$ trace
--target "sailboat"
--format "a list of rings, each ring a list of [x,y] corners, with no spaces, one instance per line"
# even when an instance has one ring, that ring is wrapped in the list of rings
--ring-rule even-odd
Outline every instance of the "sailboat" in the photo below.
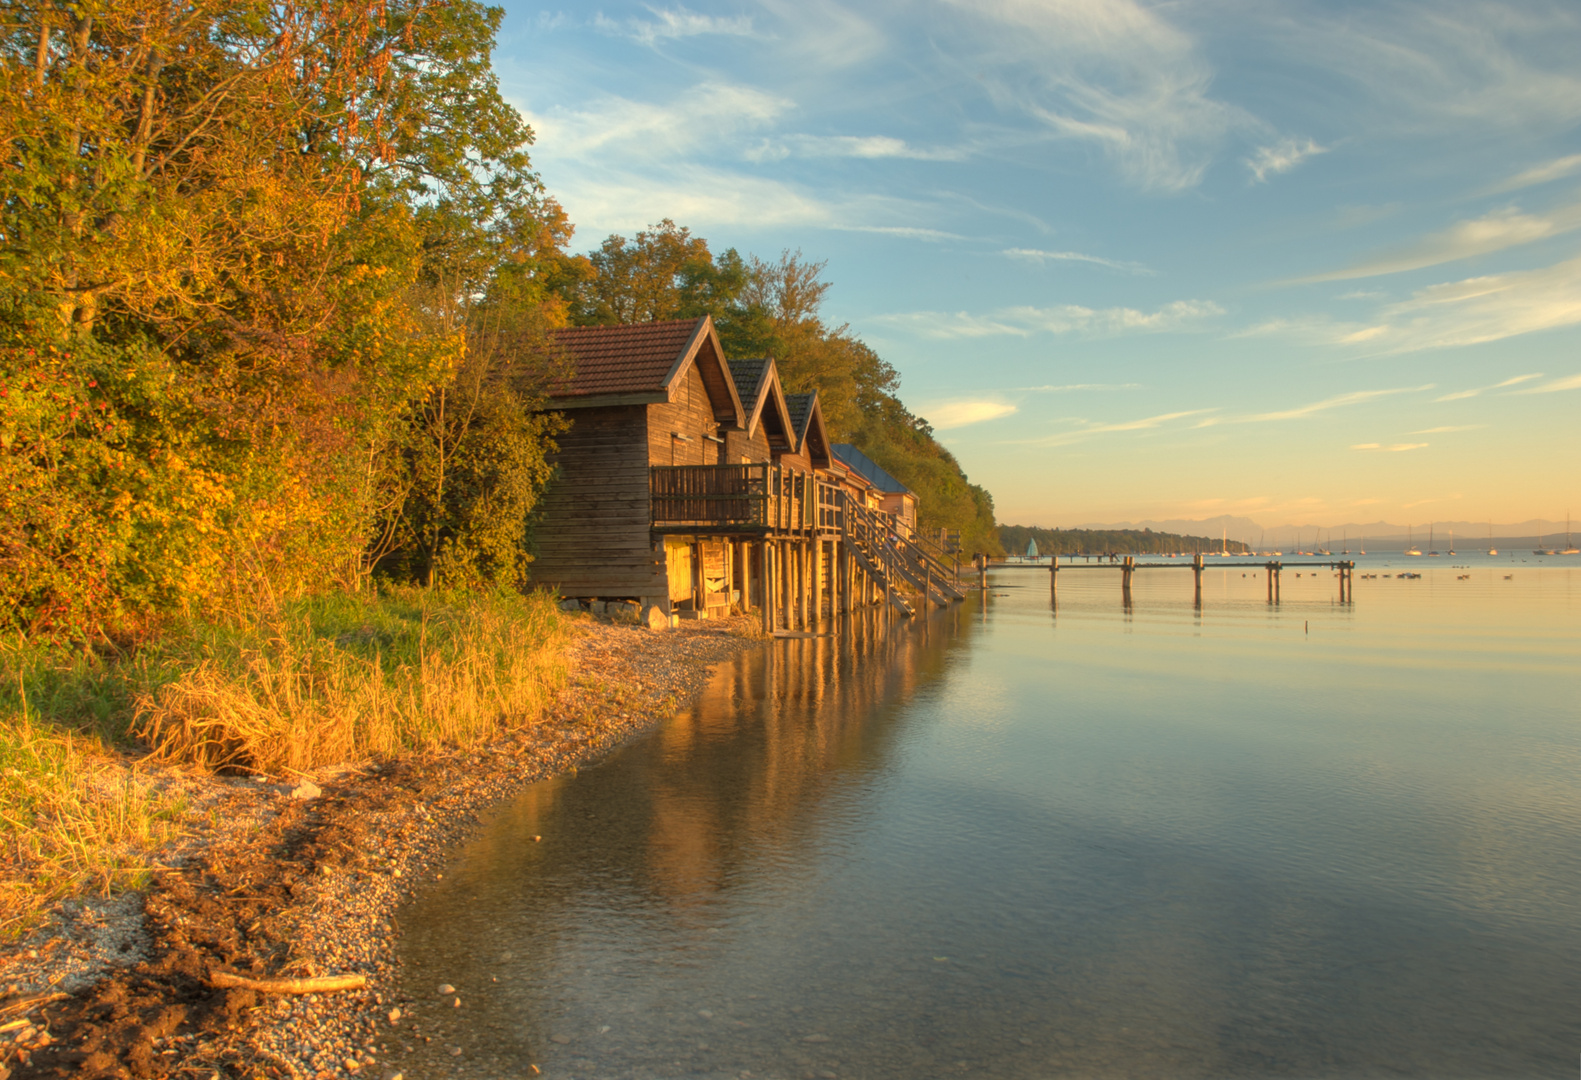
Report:
[[[1414,544],[1411,539],[1411,532],[1412,526],[1408,525],[1408,544],[1403,554],[1407,556],[1420,556],[1422,553]]]
[[[1342,555],[1349,555],[1350,551],[1348,545],[1348,527],[1342,530]]]
[[[1533,554],[1541,556],[1546,555],[1553,555],[1555,552],[1544,547],[1542,540],[1542,534],[1539,529],[1537,547],[1533,550]]]
[[[1489,544],[1487,552],[1488,556],[1496,556],[1498,552],[1497,548],[1493,545],[1492,528],[1491,520],[1490,519],[1489,528]]]
[[[1560,554],[1569,555],[1581,554],[1581,549],[1577,549],[1574,544],[1571,535],[1571,523],[1569,511],[1567,511],[1567,527],[1566,532],[1567,536],[1566,547]]]
[[[1448,551],[1448,555],[1453,556],[1456,554],[1453,543],[1453,529],[1449,529],[1450,537]]]
[[[1437,550],[1433,550],[1433,543],[1432,539],[1433,533],[1433,526],[1430,522],[1430,539],[1428,555],[1430,557],[1437,557],[1441,554]]]

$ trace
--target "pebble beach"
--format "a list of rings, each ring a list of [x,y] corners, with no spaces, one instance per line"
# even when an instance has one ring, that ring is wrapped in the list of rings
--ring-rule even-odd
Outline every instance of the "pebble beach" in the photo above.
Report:
[[[572,619],[568,681],[550,710],[533,725],[507,729],[483,747],[356,763],[301,778],[182,776],[212,827],[190,830],[143,893],[68,901],[38,930],[0,953],[0,1080],[34,1076],[147,1077],[167,1076],[304,1078],[404,1076],[401,1059],[431,1038],[422,1019],[440,1000],[404,1001],[397,996],[396,913],[402,903],[442,875],[448,850],[472,831],[489,808],[529,784],[591,764],[675,714],[701,692],[711,666],[763,641],[754,619],[691,621],[662,634],[585,615]],[[336,992],[295,994],[213,986],[217,971],[260,981],[361,976],[361,987]],[[452,994],[446,1009],[465,1008]]]

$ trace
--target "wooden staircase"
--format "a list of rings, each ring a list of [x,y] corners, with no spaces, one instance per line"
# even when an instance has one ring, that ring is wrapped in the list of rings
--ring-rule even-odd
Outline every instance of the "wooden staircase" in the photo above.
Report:
[[[941,607],[965,598],[943,561],[943,551],[934,552],[916,539],[905,537],[892,528],[887,516],[875,512],[847,497],[842,508],[842,539],[855,562],[885,590],[891,603],[908,616],[914,614],[913,606],[901,593],[903,587],[921,597],[924,604],[930,601]]]

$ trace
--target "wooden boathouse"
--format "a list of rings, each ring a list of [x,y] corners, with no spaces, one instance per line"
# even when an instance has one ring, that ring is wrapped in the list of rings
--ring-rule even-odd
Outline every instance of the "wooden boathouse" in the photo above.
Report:
[[[785,394],[772,358],[727,360],[710,317],[643,324],[568,328],[554,335],[573,363],[573,373],[552,387],[547,408],[562,412],[571,423],[552,458],[558,473],[539,504],[532,581],[582,605],[630,604],[648,626],[668,626],[673,618],[706,618],[734,613],[759,612],[766,630],[798,630],[860,604],[886,603],[909,615],[920,602],[946,603],[964,596],[943,551],[914,534],[914,495],[909,520],[881,508],[894,492],[881,490],[874,472],[899,485],[852,446],[848,458],[838,458],[827,434],[817,393]]]

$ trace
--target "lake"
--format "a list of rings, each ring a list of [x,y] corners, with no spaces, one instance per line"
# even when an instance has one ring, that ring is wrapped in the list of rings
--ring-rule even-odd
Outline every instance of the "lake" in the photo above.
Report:
[[[911,623],[859,615],[828,639],[776,641],[720,667],[697,706],[597,768],[536,785],[498,810],[400,919],[406,993],[427,1002],[447,982],[466,1000],[463,1010],[419,1010],[433,1041],[399,1062],[410,1076],[643,1077],[1491,1077],[1576,1075],[1581,1032],[1581,559],[1528,557],[1364,558],[1350,605],[1339,605],[1332,572],[1285,569],[1277,608],[1254,571],[1209,569],[1197,611],[1188,570],[1138,572],[1129,610],[1121,606],[1118,572],[1063,573],[1052,611],[1046,570],[996,570],[988,595]]]

